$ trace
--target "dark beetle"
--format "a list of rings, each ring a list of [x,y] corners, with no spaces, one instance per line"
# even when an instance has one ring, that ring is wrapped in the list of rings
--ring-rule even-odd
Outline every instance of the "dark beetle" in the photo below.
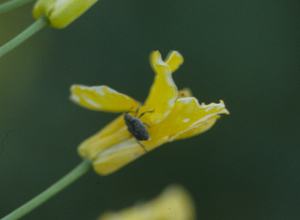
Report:
[[[124,114],[124,119],[127,126],[128,131],[130,132],[132,136],[136,138],[138,144],[142,146],[145,151],[147,152],[147,150],[139,141],[149,140],[149,134],[145,126],[145,125],[150,128],[150,126],[146,123],[142,122],[142,120],[140,119],[144,114],[149,112],[153,112],[155,110],[150,111],[146,111],[142,113],[141,114],[139,117],[136,117],[139,109],[139,106],[136,111],[134,116],[128,114],[128,112]]]

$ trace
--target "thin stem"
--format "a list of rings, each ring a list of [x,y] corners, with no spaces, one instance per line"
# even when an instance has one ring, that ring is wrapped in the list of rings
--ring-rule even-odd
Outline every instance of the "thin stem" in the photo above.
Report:
[[[2,14],[10,11],[16,8],[26,4],[34,0],[12,0],[7,2],[6,2],[0,5],[0,14]]]
[[[43,192],[34,198],[15,210],[0,220],[16,220],[20,218],[39,206],[40,205],[62,190],[72,183],[84,174],[91,169],[92,163],[92,161],[88,159],[85,159],[76,167],[66,175],[58,181]]]
[[[42,16],[37,20],[25,30],[20,34],[10,41],[1,47],[0,48],[0,57],[1,57],[11,50],[13,49],[20,44],[37,32],[47,25],[48,23],[48,19],[44,16]]]

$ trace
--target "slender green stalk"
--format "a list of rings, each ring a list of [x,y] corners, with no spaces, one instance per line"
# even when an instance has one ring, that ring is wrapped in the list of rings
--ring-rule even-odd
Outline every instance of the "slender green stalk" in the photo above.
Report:
[[[72,183],[92,168],[92,161],[88,159],[85,159],[76,167],[61,179],[37,196],[23,205],[12,212],[0,220],[15,220],[20,218],[39,206],[40,205],[62,190]]]
[[[20,44],[37,32],[47,25],[48,23],[48,19],[44,16],[42,16],[37,20],[25,30],[20,34],[10,41],[1,47],[0,48],[0,57],[1,57],[11,50],[13,49]]]
[[[2,14],[10,11],[14,9],[30,2],[34,0],[12,0],[7,2],[6,2],[0,5],[0,14]]]

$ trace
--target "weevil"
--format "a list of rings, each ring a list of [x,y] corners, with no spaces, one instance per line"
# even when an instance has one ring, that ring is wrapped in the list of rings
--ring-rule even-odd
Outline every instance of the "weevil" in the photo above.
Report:
[[[155,110],[147,111],[146,111],[142,113],[137,117],[138,112],[140,107],[138,107],[135,112],[135,114],[134,116],[127,114],[132,111],[129,111],[124,114],[124,119],[127,126],[127,128],[130,133],[137,141],[137,142],[145,151],[146,152],[148,151],[139,141],[149,140],[150,137],[145,125],[149,128],[150,128],[149,124],[145,123],[140,119],[145,113],[149,113],[154,111]]]

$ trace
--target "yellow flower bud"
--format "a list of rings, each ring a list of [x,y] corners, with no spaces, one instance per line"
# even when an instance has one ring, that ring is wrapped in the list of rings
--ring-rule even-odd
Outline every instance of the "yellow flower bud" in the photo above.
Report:
[[[96,0],[38,0],[35,5],[33,11],[33,15],[36,19],[40,18],[41,15],[45,15],[48,19],[51,26],[60,29],[65,27],[68,25],[80,16],[94,4],[98,1]]]

